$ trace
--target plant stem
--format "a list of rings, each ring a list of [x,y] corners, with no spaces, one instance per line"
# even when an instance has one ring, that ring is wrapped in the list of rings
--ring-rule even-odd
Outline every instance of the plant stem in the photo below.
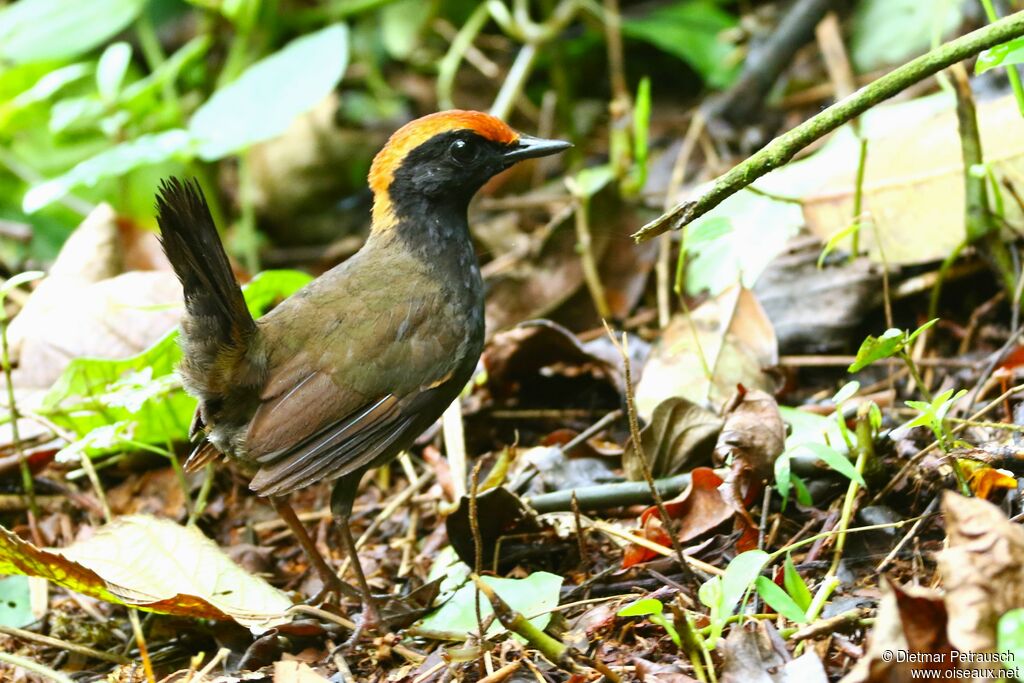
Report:
[[[910,374],[916,386],[918,387],[926,401],[931,402],[933,398],[927,386],[924,382],[917,368],[916,364],[904,348],[899,354]]]
[[[61,673],[25,657],[4,652],[0,652],[0,661],[8,664],[14,667],[20,668],[47,679],[61,683],[74,683],[73,679]]]
[[[854,229],[851,236],[851,251],[849,262],[855,261],[859,254],[860,248],[860,237],[863,208],[863,188],[865,176],[868,142],[866,138],[861,137],[853,201],[853,213]]]
[[[18,421],[20,417],[16,402],[9,350],[8,333],[8,320],[2,296],[0,299],[0,355],[2,360],[3,372],[6,385],[8,405],[11,421],[12,436],[17,454],[23,489],[26,496],[33,536],[37,536],[35,521],[39,518],[39,511],[34,488],[34,480],[26,458],[19,430]]]
[[[776,138],[762,149],[720,177],[709,190],[696,200],[679,204],[635,233],[633,238],[639,243],[671,229],[678,229],[710,211],[727,198],[769,172],[784,165],[806,146],[913,84],[931,76],[953,64],[975,55],[984,50],[1024,35],[1024,12],[1020,12],[960,37],[900,67],[833,105],[809,120]]]
[[[851,478],[844,501],[840,519],[837,526],[838,532],[834,548],[832,563],[825,577],[835,576],[838,571],[845,545],[847,533],[860,485],[857,481]],[[858,456],[855,465],[856,471],[862,475],[868,462],[874,458],[874,437],[870,422],[868,410],[868,403],[864,403],[858,411],[856,427],[856,436]]]

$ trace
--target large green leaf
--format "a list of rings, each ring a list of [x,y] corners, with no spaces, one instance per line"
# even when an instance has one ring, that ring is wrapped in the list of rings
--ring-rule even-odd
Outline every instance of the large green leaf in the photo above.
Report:
[[[0,71],[5,65],[44,60],[70,59],[99,45],[126,27],[140,12],[147,0],[20,0],[0,10]]]
[[[730,64],[728,58],[734,47],[723,39],[722,35],[724,31],[736,25],[736,19],[711,0],[685,0],[668,5],[658,7],[645,16],[624,21],[622,25],[623,32],[626,36],[647,42],[670,54],[677,56],[695,69],[711,87],[724,88],[730,84],[738,71],[738,64]]]
[[[103,179],[120,176],[140,167],[164,162],[177,157],[189,155],[194,144],[189,132],[179,129],[173,129],[164,132],[144,135],[106,150],[76,165],[64,174],[35,186],[23,198],[23,209],[28,213],[32,213],[63,197],[78,186],[94,186]]]
[[[215,160],[259,142],[273,138],[284,132],[296,117],[308,111],[330,93],[344,74],[348,58],[348,31],[344,24],[335,24],[293,41],[277,52],[253,64],[235,80],[213,94],[208,101],[197,110],[190,121],[189,129],[198,142],[198,154],[205,160]]]
[[[926,51],[934,41],[954,31],[963,19],[963,10],[967,3],[963,0],[862,0],[856,4],[853,16],[850,51],[852,60],[857,70],[862,73],[890,65],[899,64]]]
[[[35,621],[31,605],[31,591],[28,577],[22,576],[11,576],[4,578],[0,578],[0,625],[21,628]]]
[[[562,577],[546,572],[536,572],[523,579],[511,579],[492,577],[483,577],[483,581],[488,585],[514,610],[527,617],[534,626],[544,630],[551,618],[550,610],[558,605]],[[476,604],[477,588],[471,581],[462,586],[449,601],[426,617],[415,629],[417,634],[438,639],[461,641],[478,631]],[[487,597],[480,595],[480,616],[485,621],[493,612]],[[487,631],[488,635],[500,634],[504,629],[495,619]]]

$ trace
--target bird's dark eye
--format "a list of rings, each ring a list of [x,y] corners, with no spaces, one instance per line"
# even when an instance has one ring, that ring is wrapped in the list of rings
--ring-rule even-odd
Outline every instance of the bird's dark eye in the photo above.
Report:
[[[464,166],[470,165],[478,158],[480,151],[479,146],[469,141],[462,139],[456,139],[450,144],[448,152],[450,157],[458,164]]]

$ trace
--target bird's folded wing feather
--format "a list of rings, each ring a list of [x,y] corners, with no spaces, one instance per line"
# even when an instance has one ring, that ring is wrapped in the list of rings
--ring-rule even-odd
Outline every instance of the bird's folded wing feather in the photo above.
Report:
[[[437,308],[413,297],[382,311],[370,325],[364,318],[349,328],[342,320],[334,333],[314,341],[272,371],[245,438],[247,457],[261,467],[249,487],[261,495],[280,495],[316,482],[333,479],[363,469],[395,445],[421,416],[438,386],[451,377],[463,342],[461,331],[438,323],[438,317],[426,313]],[[329,367],[330,354],[310,357],[310,349],[352,349],[360,360],[350,357],[335,367]]]

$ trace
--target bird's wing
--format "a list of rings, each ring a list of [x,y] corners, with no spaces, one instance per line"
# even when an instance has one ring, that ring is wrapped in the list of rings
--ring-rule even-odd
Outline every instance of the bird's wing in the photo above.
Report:
[[[333,479],[363,469],[395,449],[413,426],[435,418],[444,408],[442,397],[450,393],[449,381],[464,380],[456,370],[468,356],[464,329],[446,322],[443,304],[439,310],[437,301],[411,296],[398,303],[367,301],[357,318],[339,321],[331,330],[304,343],[287,360],[272,368],[262,396],[244,439],[248,458],[260,467],[249,488],[262,495],[280,495],[316,482]],[[309,305],[330,306],[321,301]],[[282,327],[293,332],[295,325]]]

